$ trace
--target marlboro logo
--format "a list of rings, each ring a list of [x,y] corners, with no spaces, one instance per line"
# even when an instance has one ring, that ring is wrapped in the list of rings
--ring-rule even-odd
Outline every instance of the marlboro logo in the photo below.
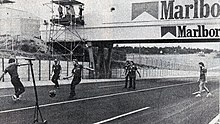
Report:
[[[165,37],[163,38],[168,37],[172,37],[170,38],[175,37],[176,37],[176,26],[167,26],[165,27],[161,27],[161,37]]]
[[[220,4],[218,3],[209,4],[204,1],[206,0],[192,0],[192,3],[187,4],[183,5],[175,5],[175,0],[170,0],[172,1],[161,1],[161,18],[159,19],[182,19],[199,18],[204,18],[215,17],[219,17],[220,15]],[[190,16],[191,15],[193,16]]]
[[[220,28],[209,28],[204,25],[197,25],[197,26],[193,28],[188,26],[171,26],[161,27],[161,37],[164,38],[175,38],[173,37],[180,38],[187,38],[200,37],[207,38],[205,37],[210,38],[216,38],[220,37]]]
[[[218,18],[220,15],[220,3],[218,2],[214,2],[214,0],[188,0],[189,2],[190,3],[181,4],[176,4],[179,2],[175,2],[179,0],[165,0],[163,1],[151,2],[137,3],[133,3],[132,6],[132,20],[135,21],[140,21],[157,20],[161,20],[186,19],[190,19],[209,18]],[[185,1],[181,2],[183,3]]]
[[[220,35],[220,28],[206,28],[206,26],[204,25],[197,25],[197,28],[189,28],[186,26],[177,26],[178,37],[213,37],[211,38],[215,37],[219,37]]]
[[[133,3],[132,6],[132,20],[140,21],[142,20],[146,21],[147,20],[157,20],[158,18],[158,2],[146,2],[144,3]]]

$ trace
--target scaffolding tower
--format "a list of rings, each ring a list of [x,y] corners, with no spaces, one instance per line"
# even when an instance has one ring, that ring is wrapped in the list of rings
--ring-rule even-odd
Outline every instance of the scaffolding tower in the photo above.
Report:
[[[55,43],[59,45],[62,49],[64,49],[70,53],[66,54],[61,54],[67,58],[69,58],[65,56],[70,56],[70,58],[68,59],[72,60],[73,54],[73,53],[79,45],[84,45],[85,47],[85,39],[82,38],[78,32],[77,33],[76,27],[84,26],[84,18],[82,14],[84,7],[83,9],[84,4],[78,1],[74,0],[52,0],[50,4],[52,5],[50,7],[48,4],[44,4],[51,8],[52,15],[51,16],[50,23],[45,22],[46,24],[50,26],[49,29],[49,31],[45,31],[49,33],[47,38],[46,39],[50,46],[49,48],[49,52],[52,53],[52,56],[61,56],[59,55],[55,55],[55,53],[53,50],[54,45]],[[59,38],[62,36],[64,36],[63,40],[62,41],[66,42],[67,40],[66,36],[67,36],[68,33],[75,37],[75,38],[79,40],[75,41],[74,39],[71,41],[70,42],[74,41],[74,45],[71,44],[71,47],[69,48],[61,43],[60,42]],[[74,6],[79,8],[79,14],[75,14]],[[58,15],[54,12],[56,11],[55,9],[59,10],[58,11]],[[82,56],[85,54],[83,53],[81,56]]]

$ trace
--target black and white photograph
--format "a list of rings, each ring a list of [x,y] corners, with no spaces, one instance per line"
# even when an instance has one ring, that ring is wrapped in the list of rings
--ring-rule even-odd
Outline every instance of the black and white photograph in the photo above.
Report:
[[[0,124],[220,124],[220,93],[219,89],[220,71],[220,0],[214,0],[0,0]]]

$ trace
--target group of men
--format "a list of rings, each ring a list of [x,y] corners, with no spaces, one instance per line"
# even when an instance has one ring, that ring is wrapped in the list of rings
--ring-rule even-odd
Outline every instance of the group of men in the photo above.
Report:
[[[16,62],[16,59],[12,58],[10,58],[8,62],[9,64],[6,68],[3,73],[0,77],[0,80],[4,78],[3,77],[6,73],[10,73],[9,74],[11,78],[11,82],[14,87],[15,93],[12,97],[13,100],[16,101],[20,99],[21,95],[25,92],[25,88],[21,81],[19,77],[18,71],[18,67],[22,66],[29,65],[29,63],[27,64],[20,64]],[[72,82],[71,80],[70,94],[68,98],[72,98],[76,95],[75,90],[76,85],[80,83],[81,79],[81,75],[82,69],[86,69],[89,70],[94,71],[94,69],[86,67],[84,67],[78,63],[77,59],[74,59],[73,62],[73,66],[74,66],[72,70],[72,74],[70,76],[62,78],[65,79],[67,79],[73,77]],[[62,69],[60,64],[58,60],[56,58],[54,61],[54,65],[52,66],[53,74],[52,79],[51,81],[56,85],[53,87],[58,88],[59,88],[59,84],[58,81],[60,78],[61,71]]]
[[[76,95],[75,90],[76,85],[78,85],[81,81],[82,69],[88,69],[86,70],[94,71],[94,69],[88,67],[84,67],[80,64],[79,64],[77,59],[75,59],[71,62],[73,62],[73,66],[75,67],[73,67],[71,75],[66,77],[63,77],[63,79],[68,79],[72,77],[73,77],[73,78],[71,82],[70,93],[69,97],[70,99],[72,98]],[[59,85],[58,80],[60,77],[61,71],[62,69],[60,64],[56,58],[54,61],[54,63],[52,67],[53,74],[52,78],[52,82],[55,84],[55,88],[59,88]]]
[[[123,88],[131,88],[135,89],[136,87],[136,72],[139,76],[140,77],[141,77],[140,72],[139,72],[137,67],[133,61],[128,61],[127,59],[125,66],[124,65],[125,73],[125,87]],[[128,84],[128,79],[129,81],[129,87]]]
[[[72,5],[66,5],[66,16],[65,14],[64,19],[66,17],[70,17],[74,19],[75,17],[75,13],[74,6]],[[63,14],[64,16],[63,12],[63,8],[60,4],[58,8],[59,17],[62,18],[63,18]],[[79,8],[79,18],[82,19],[82,13],[84,9],[82,5],[80,5]]]
[[[30,65],[28,64],[18,64],[14,58],[10,58],[8,63],[10,64],[6,67],[6,68],[3,73],[0,77],[0,81],[6,73],[10,73],[9,74],[11,78],[11,82],[14,87],[15,93],[12,97],[13,100],[15,101],[20,99],[21,94],[25,92],[25,90],[24,86],[20,80],[18,73],[18,67],[21,66]],[[70,93],[69,98],[73,98],[76,95],[75,90],[76,85],[80,83],[81,79],[81,75],[82,69],[86,69],[89,70],[94,71],[94,69],[86,67],[84,67],[78,63],[78,62],[75,58],[73,61],[73,65],[72,74],[69,76],[63,78],[63,79],[67,79],[73,77],[72,81],[71,82]],[[135,89],[136,87],[136,72],[141,77],[137,67],[133,61],[126,61],[126,65],[124,66],[125,72],[125,79],[126,77],[125,83],[125,87],[123,88],[131,88]],[[199,64],[200,68],[200,75],[198,80],[199,84],[199,91],[196,97],[201,97],[201,95],[203,88],[204,88],[207,93],[207,97],[212,96],[212,95],[206,86],[207,80],[207,75],[206,77],[207,71],[207,70],[205,67],[204,63],[200,62]],[[52,81],[55,85],[55,88],[59,88],[58,78],[59,79],[60,78],[61,70],[62,70],[61,65],[60,65],[58,60],[55,60],[53,65],[52,68],[54,75],[53,73]],[[130,80],[129,85],[128,87],[128,79]]]
[[[125,66],[124,65],[125,73],[125,84],[124,88],[131,88],[135,89],[136,87],[136,73],[138,73],[141,78],[141,76],[139,72],[137,67],[133,61],[128,61],[127,59]],[[207,81],[207,69],[206,69],[204,64],[203,62],[199,62],[200,71],[200,75],[198,81],[197,81],[199,84],[199,90],[196,96],[197,97],[201,97],[201,92],[202,94],[203,88],[207,93],[207,97],[213,96],[212,95],[206,85]],[[128,80],[130,80],[129,85],[128,87]]]

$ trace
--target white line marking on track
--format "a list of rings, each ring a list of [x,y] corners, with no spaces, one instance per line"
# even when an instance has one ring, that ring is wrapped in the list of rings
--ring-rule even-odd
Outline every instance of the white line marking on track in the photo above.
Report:
[[[22,108],[14,109],[2,111],[0,111],[0,114],[5,113],[14,112],[18,111],[32,109],[36,107],[34,106],[30,106],[32,107],[28,107]]]
[[[106,88],[115,87],[124,86],[124,84],[119,84],[121,85],[111,85],[103,86],[99,86],[99,88]]]
[[[1,95],[0,98],[12,96],[12,94],[10,95]]]
[[[115,120],[129,115],[140,112],[141,111],[143,111],[150,108],[151,107],[146,107],[144,108],[143,108],[133,111],[127,113],[114,117],[107,119],[99,122],[93,123],[96,124],[101,124]]]
[[[220,114],[219,114],[208,124],[219,124],[220,118]]]
[[[45,107],[57,105],[72,103],[77,102],[89,100],[98,99],[103,98],[116,96],[128,94],[142,92],[154,90],[165,88],[172,87],[180,86],[185,85],[197,83],[198,82],[191,82],[187,83],[180,84],[168,85],[159,87],[155,87],[151,88],[138,90],[125,92],[118,93],[112,94],[107,95],[99,96],[84,98],[73,100],[60,102],[48,104],[41,105],[38,107]],[[34,106],[30,106],[32,107],[18,108],[19,109],[6,110],[0,111],[0,114],[5,113],[19,111],[30,109],[32,109],[36,107]]]

